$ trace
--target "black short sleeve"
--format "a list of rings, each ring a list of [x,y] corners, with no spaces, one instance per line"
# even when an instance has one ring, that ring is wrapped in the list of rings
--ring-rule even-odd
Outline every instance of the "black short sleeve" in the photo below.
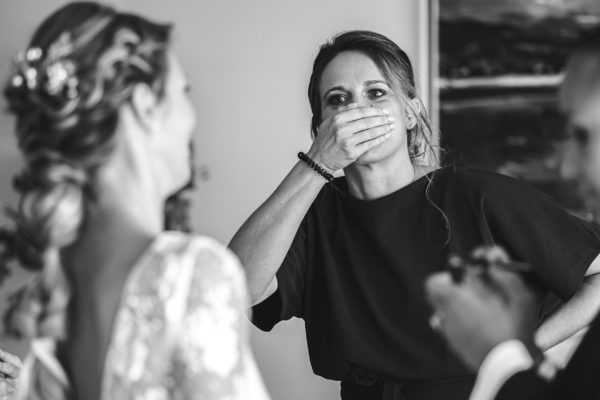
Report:
[[[278,284],[277,290],[270,296],[262,302],[253,307],[253,314],[252,321],[255,326],[264,331],[270,331],[278,322],[289,319],[293,317],[302,317],[303,313],[303,298],[307,259],[306,222],[307,217],[305,217],[298,230],[282,264],[276,275]]]
[[[471,171],[472,177],[477,179],[481,192],[475,195],[468,189],[464,191],[470,195],[471,207],[476,210],[484,238],[489,238],[495,243],[505,247],[512,257],[519,260],[531,262],[538,278],[543,285],[564,300],[568,300],[579,288],[587,269],[600,252],[600,242],[595,228],[564,210],[551,198],[526,184],[502,175]]]

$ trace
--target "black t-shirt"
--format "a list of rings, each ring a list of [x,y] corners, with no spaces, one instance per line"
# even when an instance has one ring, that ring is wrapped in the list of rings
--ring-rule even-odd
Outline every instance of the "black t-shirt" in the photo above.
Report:
[[[397,380],[446,378],[470,373],[428,323],[432,311],[425,298],[424,281],[427,276],[446,267],[449,254],[468,254],[474,247],[484,244],[499,244],[507,250],[513,259],[532,263],[543,290],[553,292],[565,301],[578,290],[588,266],[600,252],[600,241],[595,229],[562,209],[549,197],[514,179],[494,173],[467,169],[444,168],[416,180],[398,191],[372,201],[362,200],[349,196],[344,178],[339,178],[324,187],[309,209],[277,274],[278,290],[254,309],[253,323],[261,329],[270,330],[278,322],[295,316],[304,319],[311,363],[315,374],[334,380],[348,379],[351,367],[357,366]]]

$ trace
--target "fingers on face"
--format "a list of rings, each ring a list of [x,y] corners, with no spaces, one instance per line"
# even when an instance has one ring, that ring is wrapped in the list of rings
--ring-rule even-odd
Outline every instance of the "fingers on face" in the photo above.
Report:
[[[345,115],[344,120],[356,118],[348,122],[342,122],[341,116],[336,122],[342,125],[338,131],[338,137],[342,140],[346,141],[348,146],[352,148],[356,147],[356,152],[363,153],[371,148],[376,146],[388,139],[395,128],[395,123],[393,118],[387,115],[382,114],[373,108],[367,109],[366,108],[353,110],[354,115]]]
[[[385,141],[391,137],[391,134],[388,130],[388,132],[378,136],[373,139],[368,140],[357,145],[356,144],[356,148],[359,154],[363,154],[364,153],[370,149],[377,146]]]
[[[353,135],[349,140],[353,145],[360,145],[368,142],[385,135],[390,134],[394,128],[394,125],[387,125],[377,126],[364,130]]]
[[[358,132],[375,126],[379,126],[392,123],[392,118],[388,116],[387,110],[371,107],[364,107],[360,108],[355,107],[351,108],[345,108],[321,123],[317,130],[320,132],[323,128],[332,127],[337,134],[343,136],[349,136]]]
[[[0,381],[0,400],[5,399],[10,399],[12,394],[16,393],[16,381],[14,380],[3,379],[1,380]]]
[[[382,127],[392,129],[395,124],[393,117],[377,115],[377,116],[366,117],[358,120],[352,121],[346,124],[345,129],[349,134],[358,134],[369,130],[373,128]]]
[[[384,109],[375,107],[353,107],[355,108],[346,109],[341,111],[334,115],[338,122],[342,123],[346,123],[359,120],[366,118],[373,117],[378,117],[390,115],[388,111]]]
[[[19,368],[11,364],[6,363],[4,362],[0,362],[0,372],[4,375],[4,379],[7,378],[17,378],[19,373]]]
[[[21,362],[19,358],[9,353],[3,352],[0,355],[0,372],[4,376],[3,380],[9,378],[17,378],[19,374],[20,370],[22,366]]]
[[[11,364],[20,368],[22,364],[20,358],[15,355],[12,354],[0,349],[0,362],[3,362]]]

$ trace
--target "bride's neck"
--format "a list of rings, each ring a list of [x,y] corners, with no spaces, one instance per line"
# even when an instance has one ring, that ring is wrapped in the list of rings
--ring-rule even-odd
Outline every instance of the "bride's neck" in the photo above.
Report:
[[[108,191],[92,205],[88,207],[85,221],[77,241],[62,251],[63,264],[76,285],[87,287],[94,284],[94,278],[100,278],[104,281],[111,277],[115,279],[124,279],[128,274],[130,268],[136,259],[162,230],[162,210],[152,210],[136,197],[123,195],[118,198],[107,198],[111,192]]]

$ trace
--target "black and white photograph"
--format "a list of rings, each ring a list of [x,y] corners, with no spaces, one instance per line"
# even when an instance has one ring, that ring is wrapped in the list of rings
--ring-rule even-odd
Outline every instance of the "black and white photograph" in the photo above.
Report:
[[[600,2],[596,0],[182,0],[160,1],[128,0],[0,0],[0,400],[600,400],[600,155]]]

